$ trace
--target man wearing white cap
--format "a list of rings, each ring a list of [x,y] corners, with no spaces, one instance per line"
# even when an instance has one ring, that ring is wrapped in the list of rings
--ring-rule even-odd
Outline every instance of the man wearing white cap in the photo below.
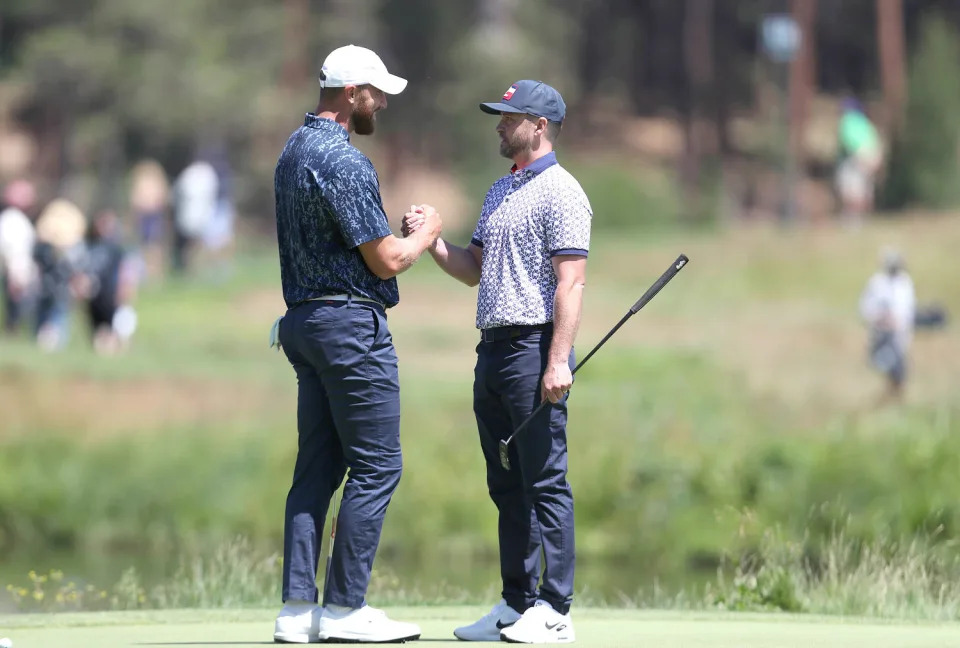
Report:
[[[374,133],[377,113],[387,106],[386,94],[401,93],[407,81],[390,73],[373,51],[352,45],[333,50],[322,65],[320,105],[288,139],[275,172],[276,213],[282,287],[287,310],[272,332],[271,343],[282,347],[298,379],[298,453],[291,487],[286,502],[282,596],[285,604],[275,623],[274,641],[296,643],[325,641],[394,642],[419,638],[418,625],[394,621],[366,604],[365,598],[387,506],[401,476],[400,408],[397,360],[385,313],[400,300],[395,276],[409,268],[440,235],[441,223],[435,210],[427,211],[422,229],[405,239],[393,236],[384,212],[377,175],[370,160],[349,143],[351,133],[367,135]],[[315,584],[324,522],[329,503],[348,470],[322,609]]]

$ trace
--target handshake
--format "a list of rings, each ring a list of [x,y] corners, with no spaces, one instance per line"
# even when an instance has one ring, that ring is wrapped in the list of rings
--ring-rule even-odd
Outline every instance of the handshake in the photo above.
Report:
[[[403,217],[401,227],[401,232],[403,237],[408,237],[415,232],[423,228],[430,241],[430,247],[434,246],[442,230],[442,222],[435,208],[427,204],[423,204],[419,206],[411,205],[410,209]]]

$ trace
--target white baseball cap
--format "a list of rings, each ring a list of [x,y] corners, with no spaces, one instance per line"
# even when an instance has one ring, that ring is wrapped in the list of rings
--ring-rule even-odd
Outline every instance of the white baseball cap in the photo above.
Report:
[[[361,85],[370,84],[388,94],[400,94],[407,85],[407,80],[389,73],[379,56],[372,50],[350,44],[333,50],[324,61],[320,81],[321,87],[343,87],[349,85]]]

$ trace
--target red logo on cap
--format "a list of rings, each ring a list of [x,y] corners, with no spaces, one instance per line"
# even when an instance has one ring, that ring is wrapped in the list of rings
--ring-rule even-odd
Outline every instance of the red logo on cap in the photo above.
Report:
[[[509,101],[512,97],[517,89],[517,84],[513,84],[504,94],[502,99]]]

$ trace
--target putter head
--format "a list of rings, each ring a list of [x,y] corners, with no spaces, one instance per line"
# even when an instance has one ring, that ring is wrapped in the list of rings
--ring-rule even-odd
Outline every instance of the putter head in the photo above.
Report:
[[[499,457],[501,465],[505,470],[510,470],[511,467],[508,455],[509,451],[509,446],[507,440],[501,440],[499,443]]]

